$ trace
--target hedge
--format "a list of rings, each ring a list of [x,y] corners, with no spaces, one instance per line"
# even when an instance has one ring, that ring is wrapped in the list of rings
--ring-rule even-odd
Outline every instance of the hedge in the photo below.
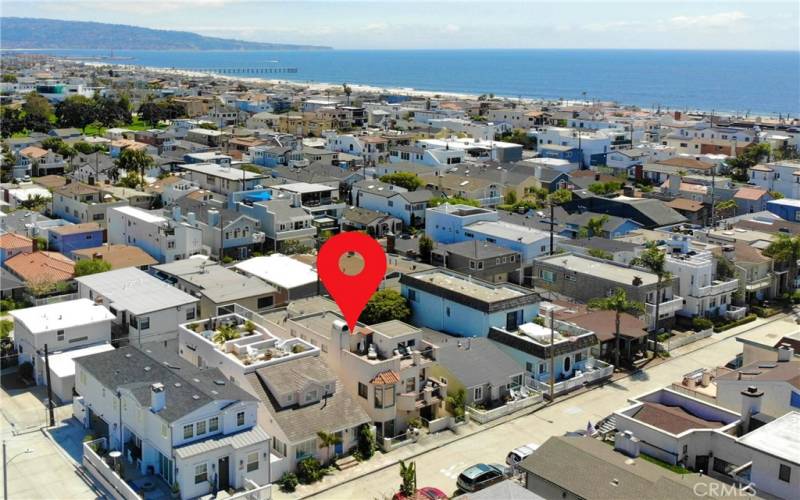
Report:
[[[739,320],[726,324],[714,328],[714,333],[719,333],[730,329],[739,326],[749,323],[757,319],[757,314],[749,314],[749,315]]]

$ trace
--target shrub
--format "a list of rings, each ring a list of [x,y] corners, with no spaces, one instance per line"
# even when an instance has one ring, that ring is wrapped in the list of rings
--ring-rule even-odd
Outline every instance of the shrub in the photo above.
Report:
[[[4,320],[0,320],[0,339],[6,339],[9,335],[13,328],[13,321],[6,319],[2,319]]]
[[[321,479],[324,475],[324,471],[319,461],[313,457],[306,457],[297,464],[297,477],[300,483],[305,484],[311,484]]]
[[[739,320],[729,323],[715,327],[714,330],[715,333],[719,333],[735,327],[743,325],[756,320],[757,316],[756,314],[751,314]]]
[[[422,422],[420,418],[419,417],[415,417],[408,420],[408,427],[411,428],[416,428],[418,429],[422,427]]]
[[[222,259],[222,263],[227,264],[229,264],[233,262],[234,260],[232,257],[228,256],[224,256]]]
[[[700,317],[695,317],[692,321],[693,329],[697,332],[699,332],[707,329],[713,327],[713,322],[708,319]]]
[[[285,472],[281,478],[277,481],[281,491],[288,493],[294,492],[296,488],[299,483],[297,475],[291,472]]]
[[[358,441],[358,454],[361,460],[367,460],[373,456],[377,446],[374,433],[372,431],[369,425],[363,424],[359,430]]]
[[[16,305],[15,301],[12,299],[2,299],[4,300],[0,300],[0,312],[5,312],[10,311],[15,309]]]
[[[533,319],[533,323],[543,327],[545,326],[545,319],[542,317],[538,316]]]

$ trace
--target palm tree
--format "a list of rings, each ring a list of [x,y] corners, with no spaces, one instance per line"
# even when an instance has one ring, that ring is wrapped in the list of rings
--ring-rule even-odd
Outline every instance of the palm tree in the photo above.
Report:
[[[798,272],[797,260],[800,259],[800,235],[796,235],[792,237],[786,234],[778,233],[776,239],[772,241],[763,253],[774,260],[776,262],[785,263],[789,265],[788,284],[793,290]]]
[[[655,316],[653,332],[653,341],[655,346],[655,333],[658,329],[662,283],[672,281],[672,274],[666,270],[665,263],[665,252],[661,250],[656,242],[649,242],[645,251],[638,257],[631,261],[631,265],[644,267],[657,276],[655,311]]]
[[[330,462],[331,458],[330,453],[331,447],[342,443],[342,438],[334,433],[330,433],[323,431],[318,431],[317,436],[320,441],[320,448],[328,448],[328,461]]]
[[[608,215],[604,215],[590,218],[585,226],[586,232],[589,238],[593,236],[601,236],[602,234],[603,226],[607,223],[609,219]]]
[[[221,325],[216,331],[213,337],[213,341],[219,344],[223,344],[228,341],[239,338],[240,334],[238,330],[232,326],[227,324],[225,325]]]
[[[346,95],[347,99],[347,104],[349,107],[350,103],[350,97],[352,93],[352,89],[347,83],[343,83],[342,85],[343,89],[343,93]]]
[[[451,406],[453,415],[458,419],[464,416],[466,407],[466,391],[462,388],[456,392],[452,395],[448,395],[446,398],[446,403]]]
[[[615,366],[619,368],[620,346],[620,341],[621,337],[620,330],[620,317],[622,313],[626,313],[634,315],[641,315],[644,310],[644,306],[639,302],[628,300],[626,292],[621,288],[617,288],[611,296],[604,298],[594,298],[589,303],[589,309],[615,311]]]
[[[401,478],[400,493],[407,498],[413,498],[416,491],[416,471],[415,462],[411,462],[407,465],[403,460],[399,460],[400,466],[400,474]]]

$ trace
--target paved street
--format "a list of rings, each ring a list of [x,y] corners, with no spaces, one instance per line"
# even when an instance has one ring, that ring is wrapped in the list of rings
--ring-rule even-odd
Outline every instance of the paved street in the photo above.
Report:
[[[455,492],[457,475],[466,467],[478,462],[504,463],[506,453],[515,447],[531,442],[541,443],[551,436],[562,435],[566,432],[585,429],[588,421],[595,423],[626,404],[629,398],[663,387],[680,380],[682,375],[700,367],[712,368],[723,365],[740,353],[742,344],[736,341],[735,336],[774,342],[784,335],[797,331],[799,327],[791,318],[778,317],[755,322],[708,338],[675,351],[670,359],[643,372],[607,385],[560,401],[535,413],[521,417],[416,456],[418,486],[434,486],[449,494]],[[366,491],[373,498],[390,498],[400,483],[398,466],[394,465],[319,493],[317,498],[363,498]],[[337,473],[324,480],[323,486],[344,480]],[[314,494],[304,487],[298,489],[294,496]],[[275,489],[275,497],[286,496]]]

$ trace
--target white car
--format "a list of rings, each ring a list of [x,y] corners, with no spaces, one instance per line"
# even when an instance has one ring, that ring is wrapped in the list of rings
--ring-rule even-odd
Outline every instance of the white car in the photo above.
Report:
[[[530,443],[523,446],[516,448],[510,452],[508,454],[506,458],[506,464],[514,469],[527,457],[533,453],[538,449],[539,445],[534,443]]]

